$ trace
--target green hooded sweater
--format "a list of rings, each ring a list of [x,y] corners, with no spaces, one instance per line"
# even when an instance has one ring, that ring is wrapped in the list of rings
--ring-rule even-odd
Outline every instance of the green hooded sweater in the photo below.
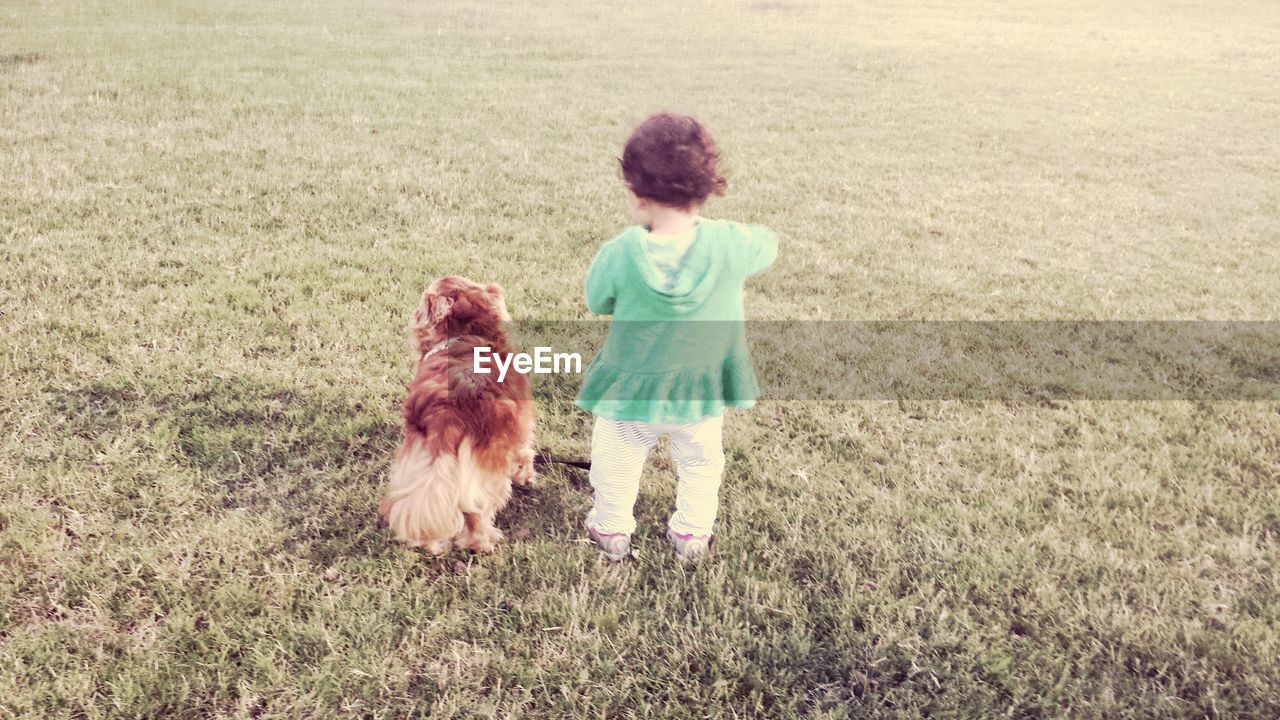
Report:
[[[645,227],[633,226],[599,249],[584,283],[588,310],[613,317],[605,343],[586,371],[576,405],[599,416],[618,421],[683,424],[722,414],[726,407],[752,407],[759,393],[748,351],[743,324],[743,281],[768,267],[777,256],[777,240],[771,232],[761,227],[723,221],[700,219],[694,239],[673,276],[668,279],[652,264],[644,248]]]

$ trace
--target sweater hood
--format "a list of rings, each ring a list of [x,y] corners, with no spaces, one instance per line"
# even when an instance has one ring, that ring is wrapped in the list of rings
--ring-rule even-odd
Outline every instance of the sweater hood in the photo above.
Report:
[[[679,315],[690,313],[700,308],[716,288],[718,281],[718,273],[713,271],[712,253],[708,252],[710,221],[703,219],[697,225],[695,239],[686,252],[670,281],[655,267],[644,247],[645,228],[638,226],[628,236],[628,250],[641,277],[652,293],[651,300],[668,307],[672,313]]]

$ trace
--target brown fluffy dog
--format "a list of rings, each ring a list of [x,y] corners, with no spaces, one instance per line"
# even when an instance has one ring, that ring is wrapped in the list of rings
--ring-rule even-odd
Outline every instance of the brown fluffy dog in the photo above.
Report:
[[[418,357],[416,373],[403,406],[404,435],[391,467],[389,488],[378,510],[400,541],[438,555],[452,546],[479,552],[490,552],[504,535],[493,524],[494,515],[508,502],[512,484],[527,486],[534,482],[533,457],[534,407],[526,375],[512,372],[499,384],[496,374],[475,374],[472,367],[474,346],[488,346],[493,354],[513,352],[501,324],[510,320],[501,288],[495,284],[483,286],[453,275],[436,281],[425,293],[413,319],[412,331]]]

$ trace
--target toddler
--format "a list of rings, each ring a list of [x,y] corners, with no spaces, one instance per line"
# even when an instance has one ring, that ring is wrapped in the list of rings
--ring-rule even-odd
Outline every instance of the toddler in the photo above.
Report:
[[[768,268],[777,255],[775,236],[764,228],[699,217],[699,210],[709,195],[722,195],[727,183],[717,170],[718,150],[706,127],[692,117],[659,112],[641,123],[627,142],[620,162],[634,225],[600,248],[584,282],[588,310],[613,317],[605,344],[587,369],[576,403],[596,416],[591,441],[591,480],[595,501],[585,521],[588,534],[606,556],[617,561],[629,555],[639,481],[649,451],[661,436],[668,435],[678,477],[676,507],[666,535],[682,563],[708,552],[718,505],[718,491],[725,462],[721,439],[725,408],[749,408],[759,394],[743,331],[743,285],[748,276]]]

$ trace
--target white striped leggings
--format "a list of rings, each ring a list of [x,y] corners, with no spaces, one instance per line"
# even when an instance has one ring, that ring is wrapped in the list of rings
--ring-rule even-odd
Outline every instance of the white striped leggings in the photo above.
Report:
[[[680,534],[711,535],[718,508],[718,491],[725,462],[722,441],[723,416],[713,416],[688,424],[655,424],[609,420],[597,416],[592,434],[590,480],[594,490],[594,505],[586,519],[587,526],[603,533],[633,533],[636,525],[633,512],[643,468],[650,450],[662,435],[668,435],[678,478],[676,508],[668,527]]]

